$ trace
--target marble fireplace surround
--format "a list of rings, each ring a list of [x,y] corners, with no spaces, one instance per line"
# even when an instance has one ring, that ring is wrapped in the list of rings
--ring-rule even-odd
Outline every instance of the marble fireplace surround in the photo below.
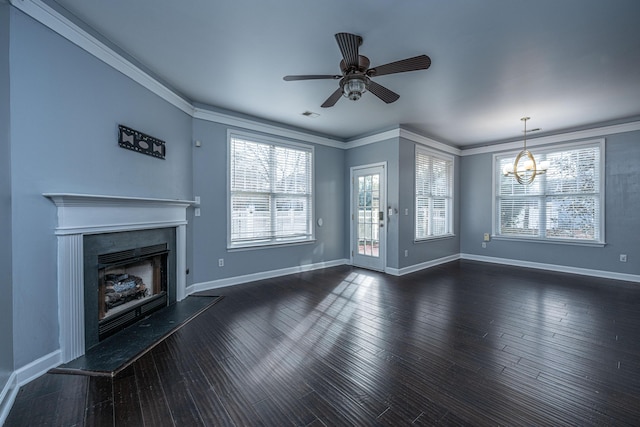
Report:
[[[57,225],[55,231],[57,238],[57,271],[59,338],[61,350],[61,362],[65,363],[85,354],[83,235],[160,228],[176,228],[176,302],[186,297],[186,228],[187,222],[186,209],[195,202],[182,200],[62,193],[45,193],[44,196],[52,200],[57,208]]]

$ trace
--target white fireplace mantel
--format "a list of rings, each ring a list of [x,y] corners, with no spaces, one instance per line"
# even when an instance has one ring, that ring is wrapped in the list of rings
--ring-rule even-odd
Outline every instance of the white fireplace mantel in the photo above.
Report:
[[[186,208],[196,202],[183,200],[145,198],[133,197],[77,194],[51,193],[45,193],[44,196],[50,198],[56,205],[58,209],[58,223],[56,229],[56,235],[69,234],[90,234],[137,229],[169,227],[186,224]]]
[[[85,351],[84,298],[83,235],[93,234],[159,228],[176,228],[176,299],[180,302],[186,295],[186,228],[187,222],[186,209],[196,202],[183,200],[63,193],[45,193],[44,196],[52,200],[57,208],[57,225],[55,231],[58,241],[57,276],[60,341],[62,362],[64,363],[83,355]]]

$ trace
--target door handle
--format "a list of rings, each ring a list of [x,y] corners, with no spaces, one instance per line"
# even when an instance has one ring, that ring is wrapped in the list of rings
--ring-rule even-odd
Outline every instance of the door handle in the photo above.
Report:
[[[382,221],[384,220],[384,213],[383,211],[379,211],[379,220]]]

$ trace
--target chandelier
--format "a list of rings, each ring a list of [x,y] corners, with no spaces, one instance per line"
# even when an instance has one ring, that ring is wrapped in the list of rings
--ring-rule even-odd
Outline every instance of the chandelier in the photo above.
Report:
[[[539,168],[532,153],[527,150],[526,141],[526,133],[527,135],[526,123],[531,117],[524,117],[520,120],[524,122],[524,145],[522,150],[518,154],[512,164],[505,165],[502,172],[504,176],[513,176],[519,184],[528,185],[532,183],[537,175],[541,175],[546,173],[549,167],[549,161],[540,161]]]

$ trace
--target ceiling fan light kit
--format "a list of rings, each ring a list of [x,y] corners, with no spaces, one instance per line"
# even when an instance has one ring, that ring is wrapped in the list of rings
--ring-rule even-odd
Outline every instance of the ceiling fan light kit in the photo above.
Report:
[[[530,185],[534,180],[537,175],[542,175],[546,173],[549,167],[549,161],[544,161],[540,162],[539,168],[532,153],[526,148],[526,136],[527,132],[526,127],[526,123],[531,117],[524,117],[520,120],[524,122],[524,143],[523,150],[520,151],[512,164],[505,166],[502,171],[504,176],[513,176],[519,184],[526,185]]]
[[[359,47],[363,41],[362,37],[354,34],[346,33],[336,33],[335,37],[343,57],[339,64],[343,75],[289,75],[282,78],[286,81],[326,79],[340,80],[338,89],[320,106],[326,108],[334,106],[341,96],[357,102],[366,91],[370,92],[387,104],[394,102],[401,97],[396,93],[383,86],[372,81],[370,77],[420,70],[429,68],[432,60],[426,55],[422,55],[371,68],[369,68],[370,62],[367,57],[359,54]]]
[[[343,81],[342,88],[343,96],[353,101],[359,100],[362,95],[367,91],[367,84],[364,78],[357,76],[347,76]]]

